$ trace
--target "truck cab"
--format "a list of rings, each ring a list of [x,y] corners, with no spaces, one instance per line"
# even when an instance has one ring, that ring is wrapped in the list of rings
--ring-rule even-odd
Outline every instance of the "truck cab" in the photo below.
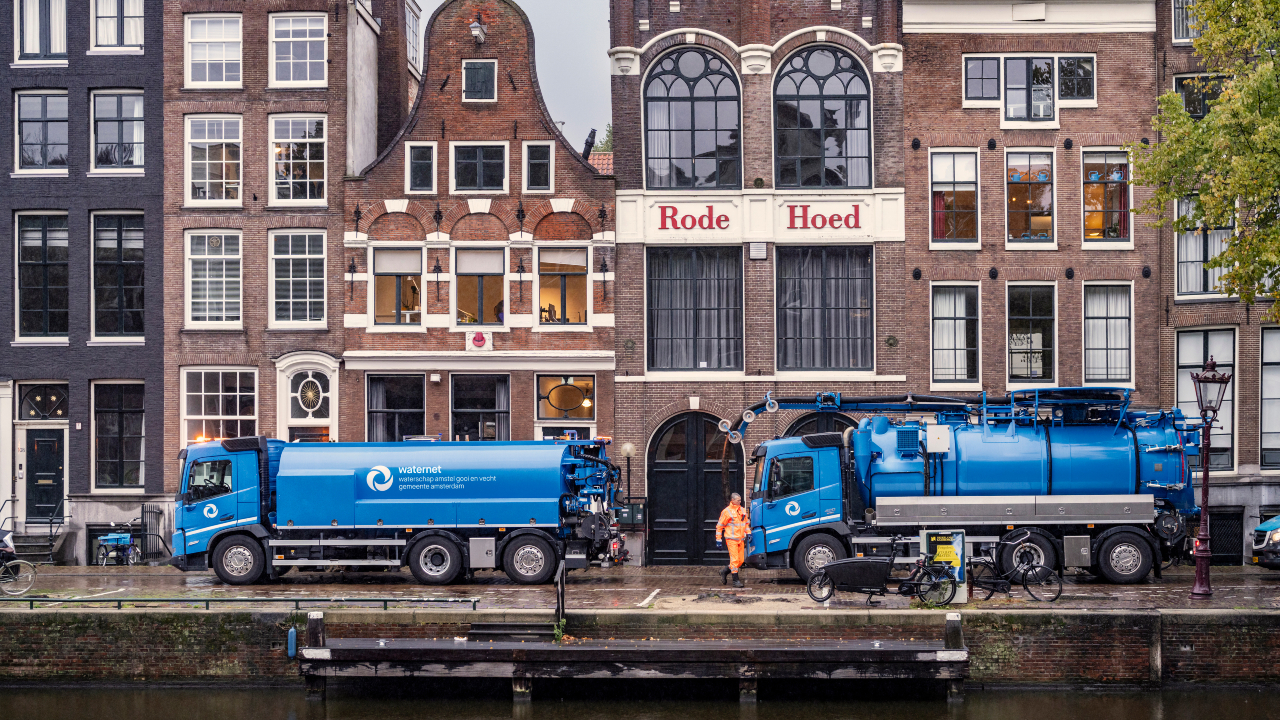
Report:
[[[173,541],[175,565],[184,570],[207,569],[207,553],[213,549],[221,538],[237,528],[247,528],[252,535],[266,537],[260,456],[267,441],[259,442],[259,437],[247,439],[200,443],[189,446],[179,455],[182,466],[182,480],[176,502]]]
[[[1253,536],[1252,563],[1269,569],[1280,570],[1280,516],[1275,516],[1256,527]]]

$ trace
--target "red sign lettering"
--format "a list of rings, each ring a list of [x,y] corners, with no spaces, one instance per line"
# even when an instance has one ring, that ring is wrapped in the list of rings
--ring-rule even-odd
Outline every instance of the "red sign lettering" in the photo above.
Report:
[[[674,229],[678,229],[678,222],[676,218],[677,209],[673,206],[659,206],[660,218],[660,230]],[[668,229],[668,220],[672,222],[672,227]]]
[[[698,215],[688,214],[680,215],[676,206],[659,205],[659,230],[690,230],[694,229],[709,230],[717,229],[722,230],[729,229],[730,217],[725,214],[716,215],[713,204],[706,206],[706,213]]]
[[[809,211],[810,205],[788,205],[789,219],[788,229],[823,229],[828,227],[839,230],[842,226],[847,229],[860,229],[860,205],[853,204],[851,213],[845,214],[833,213],[829,215],[815,214],[810,218]]]

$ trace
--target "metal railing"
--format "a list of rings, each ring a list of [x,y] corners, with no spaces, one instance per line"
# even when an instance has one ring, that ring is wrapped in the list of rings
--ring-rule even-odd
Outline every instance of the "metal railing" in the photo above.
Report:
[[[56,605],[72,603],[81,604],[115,604],[118,609],[123,609],[125,604],[150,603],[186,604],[203,605],[207,611],[212,603],[246,604],[251,603],[294,603],[294,610],[300,610],[303,603],[382,603],[382,610],[389,610],[391,603],[423,603],[471,604],[471,611],[477,610],[480,598],[474,597],[468,598],[354,597],[254,598],[194,598],[188,597],[168,598],[158,597],[74,598],[29,597],[0,597],[0,602],[12,602],[29,603],[29,609],[34,609],[37,603],[44,605]]]
[[[556,589],[556,602],[557,600],[555,620],[558,625],[565,617],[565,594],[566,576],[567,572],[564,560],[561,560],[556,571],[554,578]]]
[[[162,528],[164,515],[163,509],[157,504],[142,504],[140,511],[140,528],[142,559],[146,561],[162,559],[172,553],[160,532]]]

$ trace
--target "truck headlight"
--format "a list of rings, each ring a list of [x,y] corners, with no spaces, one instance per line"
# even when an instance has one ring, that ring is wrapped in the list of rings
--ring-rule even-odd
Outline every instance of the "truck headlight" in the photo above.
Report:
[[[1280,543],[1280,529],[1276,529],[1270,533],[1270,542],[1274,544],[1275,543]]]

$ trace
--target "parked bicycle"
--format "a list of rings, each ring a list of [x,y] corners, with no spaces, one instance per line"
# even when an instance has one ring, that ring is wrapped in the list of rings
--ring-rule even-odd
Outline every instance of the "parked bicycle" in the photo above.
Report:
[[[974,596],[978,596],[983,591],[987,592],[983,600],[989,599],[997,592],[1011,594],[1013,583],[1020,583],[1027,595],[1037,601],[1054,602],[1061,596],[1063,582],[1052,568],[1034,563],[1034,551],[1021,545],[1032,534],[1028,530],[1021,537],[1005,541],[997,541],[989,556],[972,557],[968,565],[969,578]],[[999,566],[995,559],[1000,547],[1006,545],[1016,545],[1012,555],[1014,566],[1003,573],[999,572]]]
[[[131,566],[141,562],[142,556],[141,548],[137,544],[132,533],[133,524],[141,522],[141,516],[123,524],[126,532],[114,532],[99,537],[98,560],[99,565],[104,566],[114,559],[116,565],[127,565]],[[111,526],[116,528],[116,523],[112,522]]]
[[[898,555],[898,545],[905,542],[903,536],[895,536],[890,541],[890,553],[888,557],[871,557],[853,558],[827,563],[810,577],[806,589],[809,596],[816,602],[825,602],[832,597],[837,589],[859,593],[867,593],[867,605],[880,604],[871,597],[886,595],[894,560]],[[900,582],[897,588],[898,595],[913,596],[930,605],[946,605],[952,601],[958,585],[951,573],[951,566],[934,562],[934,557],[917,559],[908,577]]]
[[[33,586],[36,576],[36,567],[31,563],[17,558],[12,532],[7,532],[0,540],[0,591],[7,595],[17,596],[26,593]]]

